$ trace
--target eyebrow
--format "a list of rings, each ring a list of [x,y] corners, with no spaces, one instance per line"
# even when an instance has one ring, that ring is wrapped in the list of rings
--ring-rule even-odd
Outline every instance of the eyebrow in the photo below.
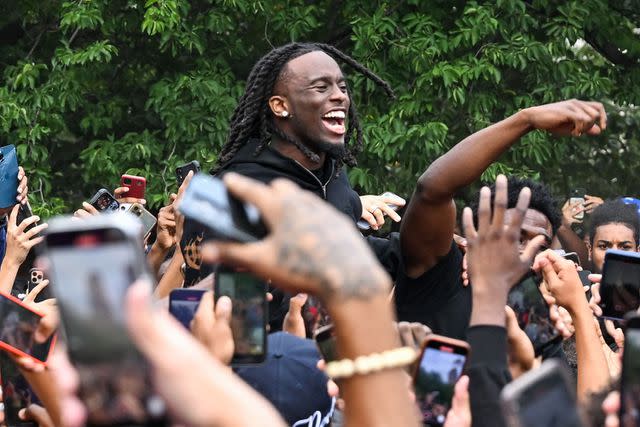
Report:
[[[325,82],[329,83],[333,81],[335,76],[325,75],[323,76],[314,77],[310,80],[309,85],[312,85],[319,82]],[[346,82],[346,78],[344,76],[340,76],[338,79],[338,83],[341,83]]]
[[[603,243],[607,244],[611,244],[612,242],[607,240],[599,239],[597,242],[598,244]],[[631,241],[623,241],[619,243],[622,244],[628,244],[633,245],[633,242]]]

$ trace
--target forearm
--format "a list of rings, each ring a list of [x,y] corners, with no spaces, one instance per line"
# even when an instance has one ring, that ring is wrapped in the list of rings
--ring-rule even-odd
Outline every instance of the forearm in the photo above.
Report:
[[[409,397],[407,375],[401,367],[364,375],[356,375],[341,381],[341,393],[346,402],[345,417],[348,426],[384,426],[388,425],[409,426],[419,426],[415,408]],[[353,360],[360,356],[365,356],[400,347],[400,342],[397,332],[393,326],[394,317],[388,301],[387,293],[381,292],[379,294],[368,299],[357,300],[353,298],[334,304],[328,304],[328,308],[334,321],[339,357]],[[382,400],[379,396],[385,396]]]
[[[527,118],[527,111],[523,110],[504,120],[477,132],[466,138],[434,162],[419,179],[417,193],[426,192],[430,199],[440,201],[453,198],[455,193],[479,178],[483,172],[521,137],[532,129]]]
[[[563,224],[557,231],[557,236],[565,252],[574,252],[578,255],[582,265],[586,268],[589,261],[589,255],[588,250],[584,242],[573,230],[570,225]]]
[[[584,400],[592,393],[600,391],[610,383],[609,371],[605,356],[602,349],[601,344],[593,323],[593,316],[586,302],[570,312],[575,329],[576,348],[578,372],[577,375],[577,392],[579,399]]]
[[[181,286],[184,280],[181,270],[182,265],[184,261],[180,250],[177,247],[176,250],[168,268],[154,291],[154,296],[159,299],[162,298],[167,297],[172,290]]]
[[[20,264],[13,262],[6,256],[2,263],[0,267],[0,292],[9,294],[11,291],[19,270]]]
[[[165,261],[166,257],[169,252],[171,248],[163,248],[155,242],[152,246],[151,249],[147,255],[147,261],[155,278],[159,278],[159,271],[163,262]]]

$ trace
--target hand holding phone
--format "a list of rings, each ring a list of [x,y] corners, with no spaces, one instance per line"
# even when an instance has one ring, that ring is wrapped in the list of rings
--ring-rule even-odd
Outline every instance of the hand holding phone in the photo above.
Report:
[[[614,250],[608,250],[605,255],[605,259],[600,286],[600,292],[601,300],[600,305],[603,317],[615,320],[622,320],[628,312],[635,311],[640,307],[640,253]]]
[[[184,181],[190,171],[193,171],[194,175],[201,171],[200,166],[198,160],[194,160],[176,168],[176,177],[179,188]]]
[[[95,208],[100,212],[114,212],[119,209],[120,205],[113,195],[107,190],[102,188],[97,191],[95,195],[90,199],[89,204]]]
[[[141,204],[137,203],[133,203],[126,212],[131,214],[138,218],[141,222],[143,226],[143,232],[145,237],[149,235],[153,230],[156,225],[157,221],[154,215],[145,209]]]
[[[266,297],[268,289],[267,283],[248,273],[242,272],[236,272],[221,265],[216,272],[215,281],[215,297],[228,296],[232,301],[232,314],[231,325],[235,346],[232,364],[250,364],[261,363],[265,360],[267,349],[267,338],[268,304]]]
[[[428,336],[422,347],[422,352],[414,374],[413,386],[416,397],[423,419],[423,424],[427,426],[439,427],[443,426],[446,420],[446,416],[451,406],[455,385],[462,374],[470,352],[470,346],[466,342],[433,334]]]
[[[581,188],[576,188],[572,193],[572,195],[569,201],[571,207],[574,208],[574,207],[579,209],[579,212],[573,216],[576,219],[580,220],[584,219],[585,200],[586,190]]]
[[[194,220],[209,228],[210,233],[214,239],[247,243],[259,240],[266,235],[266,228],[262,222],[258,211],[255,206],[241,202],[230,194],[228,192],[224,184],[219,178],[198,174],[193,177],[178,206],[178,211],[186,217]]]
[[[399,196],[391,192],[386,192],[377,197],[381,198],[392,199],[397,200],[397,203],[386,203],[387,208],[394,212],[398,211],[398,210],[404,206],[405,200]],[[366,219],[359,219],[356,224],[361,231],[365,231],[370,230],[372,226],[370,222]],[[369,212],[374,215],[378,215],[386,216],[388,213],[383,210],[379,208],[377,208]],[[374,212],[380,210],[379,214]],[[364,197],[371,197],[369,196],[361,196]],[[400,220],[396,218],[395,220]]]
[[[121,177],[121,186],[129,189],[129,191],[125,193],[125,198],[145,199],[146,183],[146,178],[139,176],[124,174]]]

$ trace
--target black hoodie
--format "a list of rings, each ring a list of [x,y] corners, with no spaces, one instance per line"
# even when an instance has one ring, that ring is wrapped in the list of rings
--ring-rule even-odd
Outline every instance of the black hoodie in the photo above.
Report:
[[[310,171],[294,160],[281,154],[269,146],[257,155],[254,155],[259,141],[252,139],[224,166],[217,176],[221,176],[228,172],[235,172],[262,182],[268,183],[277,178],[285,178],[294,182],[303,189],[310,191],[324,199],[337,209],[352,218],[354,222],[360,219],[362,211],[362,207],[359,196],[351,187],[348,179],[346,170],[335,171],[335,160],[328,158],[322,168],[316,171]],[[202,241],[207,239],[205,228],[196,222],[185,218],[183,237],[181,241],[181,246],[186,266],[184,287],[190,287],[213,272],[213,266],[207,265],[202,266],[199,248]],[[279,330],[281,322],[288,308],[287,297],[274,292],[274,300],[270,305],[270,314],[272,331]]]

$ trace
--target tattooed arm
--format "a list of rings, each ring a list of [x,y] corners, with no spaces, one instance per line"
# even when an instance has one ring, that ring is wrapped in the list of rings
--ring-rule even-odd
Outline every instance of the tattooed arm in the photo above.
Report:
[[[261,212],[270,232],[266,239],[252,244],[220,243],[211,244],[203,248],[203,261],[217,262],[245,268],[286,290],[316,294],[323,300],[334,322],[340,358],[354,358],[399,347],[400,343],[393,324],[394,317],[387,298],[392,283],[364,241],[356,232],[353,224],[320,199],[285,180],[277,180],[268,186],[230,172],[223,178],[230,192],[242,200],[255,204]],[[387,425],[418,426],[419,422],[407,391],[406,379],[401,368],[344,379],[341,383],[341,391],[346,403],[346,425]]]

